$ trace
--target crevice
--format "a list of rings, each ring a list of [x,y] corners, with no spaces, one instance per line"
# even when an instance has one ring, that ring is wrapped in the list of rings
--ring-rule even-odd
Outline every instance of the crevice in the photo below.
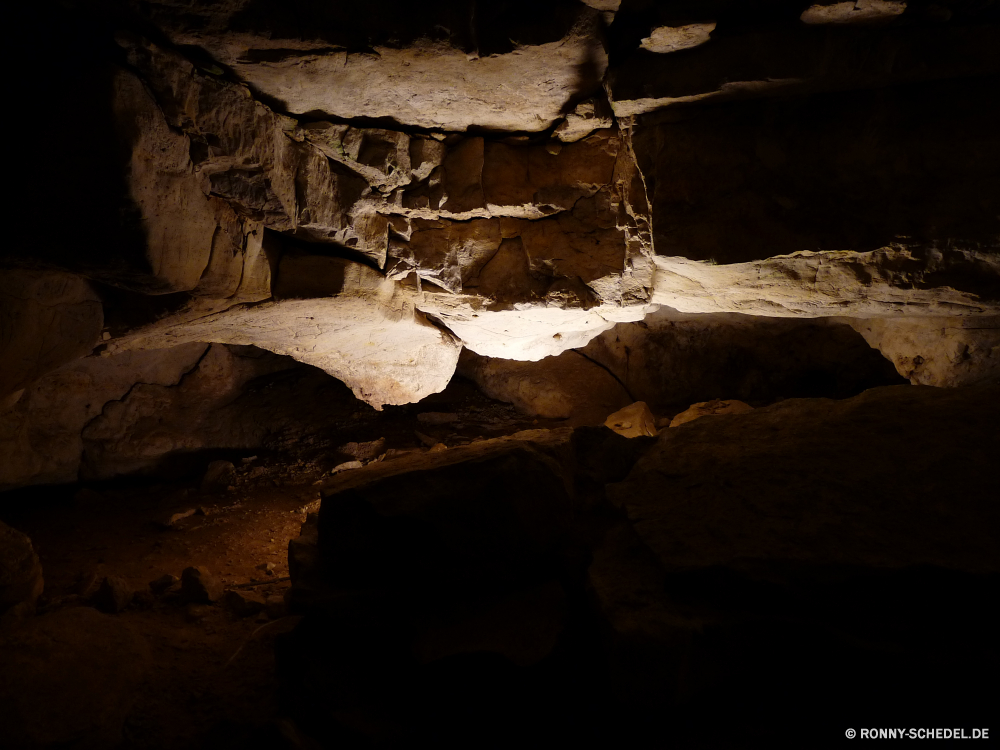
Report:
[[[569,349],[573,352],[601,368],[614,378],[621,386],[632,402],[637,401],[624,381],[606,365],[582,352],[580,349]]]

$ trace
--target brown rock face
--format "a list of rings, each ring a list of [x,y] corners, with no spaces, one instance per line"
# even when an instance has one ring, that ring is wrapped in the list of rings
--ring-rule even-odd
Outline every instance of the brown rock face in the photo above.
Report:
[[[42,568],[29,538],[20,532],[0,522],[0,615],[15,606],[24,605],[28,610],[33,609],[35,601],[42,593],[44,586]]]

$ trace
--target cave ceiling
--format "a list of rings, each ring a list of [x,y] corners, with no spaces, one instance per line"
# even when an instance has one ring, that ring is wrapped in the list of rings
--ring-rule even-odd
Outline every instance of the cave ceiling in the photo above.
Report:
[[[995,331],[1000,307],[1000,26],[997,2],[861,0],[849,3],[612,0],[411,3],[253,0],[68,3],[51,18],[25,10],[22,72],[12,86],[25,134],[11,162],[20,195],[11,214],[23,232],[1,252],[4,364],[0,396],[9,400],[44,373],[92,351],[104,356],[198,342],[252,344],[322,368],[374,406],[414,402],[445,387],[464,348],[485,357],[534,362],[584,345],[617,324],[639,321],[661,307],[684,313],[847,319],[890,359],[912,357],[899,338],[929,336],[944,328]]]

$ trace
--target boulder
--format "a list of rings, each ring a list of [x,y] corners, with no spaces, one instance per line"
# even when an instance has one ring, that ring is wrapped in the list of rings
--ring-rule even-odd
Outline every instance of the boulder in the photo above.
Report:
[[[226,606],[238,617],[242,618],[254,615],[264,610],[266,606],[266,599],[261,595],[252,591],[242,591],[234,589],[230,589],[225,592],[223,601]]]
[[[130,585],[125,579],[118,576],[105,576],[92,598],[93,605],[106,614],[114,614],[124,611],[132,601],[135,593]]]
[[[188,567],[182,572],[181,581],[181,592],[184,598],[193,604],[209,604],[217,601],[223,596],[223,583],[203,567]]]
[[[646,436],[655,436],[657,431],[655,418],[645,402],[636,402],[619,410],[608,416],[604,424],[613,431],[626,437],[631,438]]]
[[[729,419],[704,419],[663,432],[623,481],[608,488],[609,497],[622,508],[629,521],[607,536],[590,569],[590,582],[612,637],[609,651],[615,692],[626,704],[679,712],[692,727],[722,709],[730,713],[734,737],[747,735],[795,707],[795,727],[833,721],[878,702],[879,709],[909,720],[984,707],[982,695],[970,687],[942,693],[941,684],[968,686],[998,622],[981,594],[995,585],[1000,569],[994,543],[1000,521],[992,490],[1000,403],[996,386],[946,390],[915,386],[878,387],[848,400],[792,399]],[[844,664],[875,665],[862,685]],[[946,610],[928,611],[922,603],[942,598],[954,603]]]
[[[0,616],[10,608],[20,605],[31,610],[44,589],[44,582],[41,564],[29,537],[0,521]]]
[[[670,427],[675,427],[695,420],[705,416],[728,414],[744,414],[753,410],[751,406],[741,401],[735,400],[728,400],[716,399],[711,401],[697,403],[673,417],[669,424]]]

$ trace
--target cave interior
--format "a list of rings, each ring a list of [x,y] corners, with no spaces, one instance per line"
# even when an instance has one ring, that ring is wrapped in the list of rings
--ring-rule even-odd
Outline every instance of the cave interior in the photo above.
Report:
[[[0,746],[35,750],[125,748],[651,747],[702,748],[823,747],[880,737],[988,739],[997,708],[1000,617],[1000,0],[368,0],[66,0],[4,9],[8,113],[21,117],[7,161],[15,239],[0,249]]]

